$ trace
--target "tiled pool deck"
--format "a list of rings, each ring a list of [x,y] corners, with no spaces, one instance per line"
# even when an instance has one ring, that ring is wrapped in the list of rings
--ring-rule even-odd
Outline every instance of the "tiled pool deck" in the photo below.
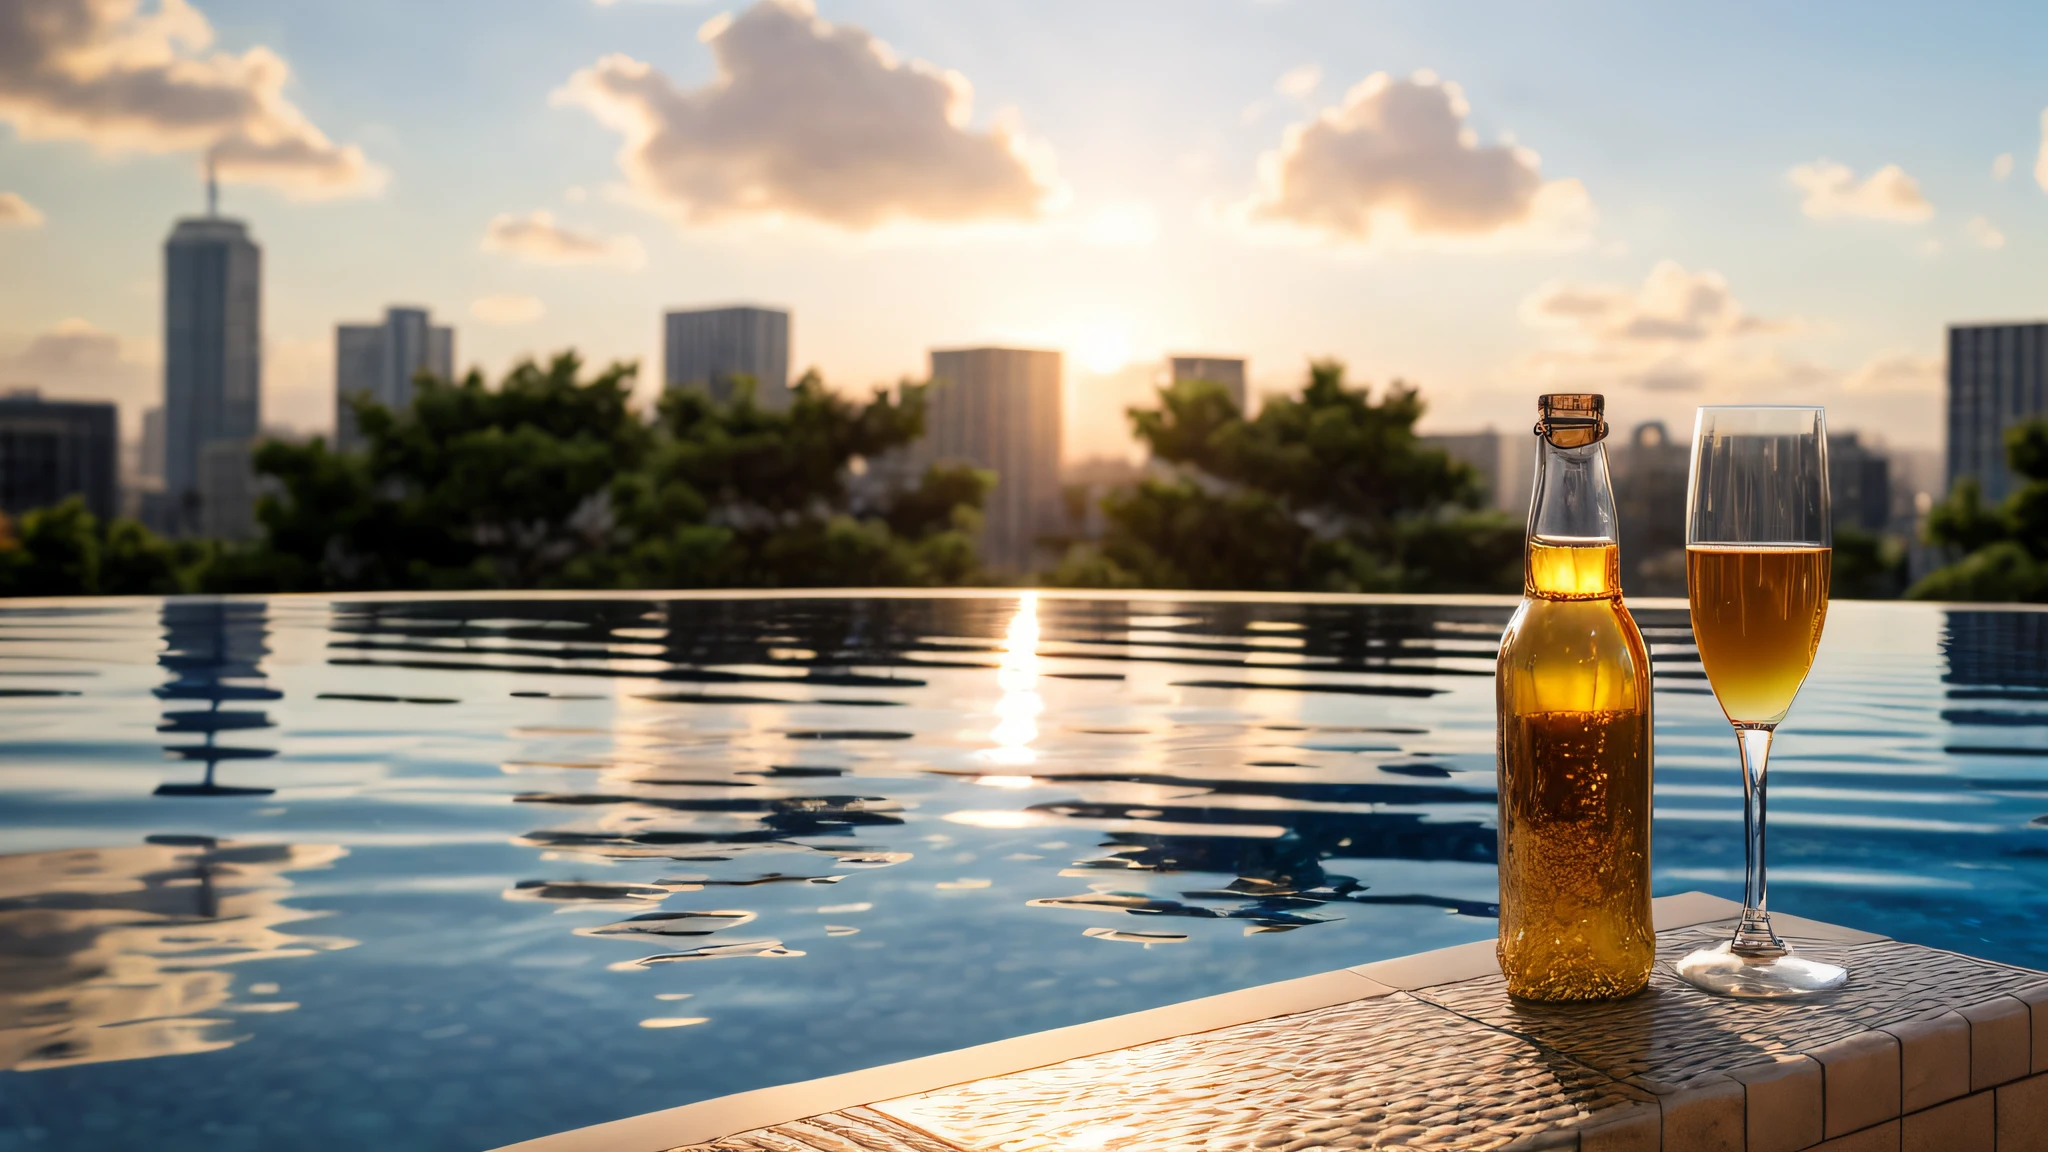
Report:
[[[1695,892],[1656,901],[1660,964],[1646,993],[1612,1004],[1544,1007],[1508,999],[1488,940],[829,1078],[716,1099],[522,1143],[518,1152],[1163,1152],[1187,1149],[1578,1149],[1587,1152],[1825,1149],[1829,1152],[2048,1152],[2048,975],[1795,917],[1777,916],[1779,931],[1806,953],[1851,967],[1849,988],[1818,999],[1778,1003],[1713,999],[1675,980],[1666,964],[1728,931],[1738,906]]]

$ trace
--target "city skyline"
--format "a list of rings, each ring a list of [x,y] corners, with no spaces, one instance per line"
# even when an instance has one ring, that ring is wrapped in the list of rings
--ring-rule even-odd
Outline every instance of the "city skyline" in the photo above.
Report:
[[[1490,9],[1500,44],[1472,42],[1454,17],[1416,7],[1219,1],[1185,6],[1170,25],[1142,3],[910,9],[877,0],[825,0],[813,14],[798,5],[570,4],[510,28],[440,9],[374,77],[350,62],[399,9],[208,2],[189,10],[90,8],[67,44],[25,35],[27,64],[0,84],[0,381],[121,403],[130,440],[163,372],[155,248],[168,221],[198,209],[202,153],[219,157],[225,215],[247,220],[266,245],[264,415],[283,427],[332,431],[333,324],[408,299],[460,324],[468,360],[494,377],[516,357],[574,345],[589,361],[638,358],[644,399],[660,390],[662,311],[731,299],[770,299],[798,314],[790,363],[851,392],[921,374],[928,348],[987,343],[1059,348],[1069,355],[1069,445],[1114,443],[1141,367],[1187,347],[1248,357],[1254,395],[1297,383],[1309,356],[1338,355],[1364,380],[1411,379],[1435,405],[1428,428],[1476,430],[1553,387],[1606,390],[1618,420],[1684,423],[1693,404],[1794,394],[1830,405],[1833,423],[1906,448],[1940,446],[1942,344],[1948,323],[2048,315],[2048,286],[2026,270],[2048,238],[2040,88],[2026,52],[2048,17],[2017,5],[1929,24],[1902,7],[1821,6],[1768,14]],[[84,100],[119,77],[74,71],[90,47],[134,70],[180,59],[187,84],[248,98],[210,120]],[[749,76],[778,59],[840,63],[837,85],[774,103]],[[803,133],[805,100],[847,107],[854,129],[833,142]],[[738,123],[768,143],[751,152],[728,144]],[[860,179],[822,180],[829,154]],[[428,61],[470,33],[476,50]]]

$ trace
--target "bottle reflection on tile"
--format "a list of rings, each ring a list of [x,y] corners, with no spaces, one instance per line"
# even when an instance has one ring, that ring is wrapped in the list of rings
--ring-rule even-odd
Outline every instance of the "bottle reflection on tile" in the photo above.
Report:
[[[199,735],[202,742],[165,744],[165,754],[176,759],[204,764],[204,775],[199,782],[164,782],[155,790],[158,796],[203,797],[268,795],[274,790],[267,787],[222,785],[215,780],[217,766],[221,761],[263,759],[276,755],[276,749],[220,744],[219,733],[274,727],[266,712],[222,707],[228,703],[278,700],[283,693],[256,682],[265,678],[259,663],[267,654],[266,603],[242,601],[167,601],[161,610],[165,647],[157,662],[172,675],[169,681],[153,691],[167,705],[158,732]]]
[[[283,926],[322,914],[283,903],[291,884],[285,873],[324,868],[346,853],[341,846],[313,844],[237,844],[200,836],[160,836],[134,846],[50,851],[0,856],[0,1069],[22,1070],[213,1051],[239,1042],[237,1014],[290,1010],[290,1001],[236,999],[234,974],[224,965],[305,956],[354,946],[353,939],[283,932]]]

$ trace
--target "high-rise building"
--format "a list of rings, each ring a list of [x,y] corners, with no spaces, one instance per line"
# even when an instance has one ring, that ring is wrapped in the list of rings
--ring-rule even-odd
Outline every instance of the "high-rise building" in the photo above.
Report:
[[[664,379],[666,388],[702,387],[719,403],[731,400],[734,380],[742,376],[753,378],[757,402],[766,407],[780,408],[789,404],[790,316],[787,311],[746,306],[672,311],[664,316]]]
[[[141,476],[162,482],[165,472],[166,440],[165,411],[160,404],[146,409],[142,416],[142,434],[136,472]]]
[[[1662,420],[1638,424],[1626,442],[1611,447],[1609,458],[1618,523],[1623,589],[1629,596],[1682,596],[1686,594],[1686,498],[1690,467],[1690,448],[1686,441],[1674,440]]]
[[[1504,435],[1490,428],[1479,432],[1433,433],[1417,436],[1424,445],[1441,450],[1454,460],[1467,464],[1477,472],[1484,492],[1485,506],[1522,518],[1528,511],[1533,488],[1534,436]]]
[[[81,495],[94,515],[106,521],[119,513],[117,409],[112,402],[75,402],[44,400],[33,388],[0,394],[0,510],[13,515],[58,503],[72,495]]]
[[[183,535],[199,532],[204,518],[200,460],[207,445],[220,441],[249,442],[259,431],[261,386],[260,251],[242,222],[211,214],[211,195],[208,217],[180,219],[165,244],[164,339],[165,480],[168,528]]]
[[[253,469],[254,441],[218,439],[207,443],[200,454],[198,483],[200,515],[196,531],[207,539],[228,540],[248,540],[256,535],[255,505],[258,493]]]
[[[981,549],[984,564],[1004,572],[1023,573],[1034,565],[1039,537],[1058,532],[1062,523],[1060,476],[1062,424],[1062,357],[1059,352],[998,348],[932,350],[927,434],[916,455],[919,461],[964,463],[995,472],[999,479],[986,504]]]
[[[1948,330],[1948,417],[1947,482],[1951,488],[1962,477],[1976,478],[1988,503],[1999,503],[2019,485],[2007,464],[2004,439],[2007,428],[2048,412],[2048,322],[2020,323],[1951,325]]]
[[[1247,398],[1246,359],[1219,356],[1173,355],[1169,359],[1172,382],[1176,384],[1191,380],[1204,380],[1224,385],[1240,412],[1244,412]]]
[[[452,327],[432,325],[429,309],[397,306],[387,308],[383,322],[372,324],[339,324],[336,329],[336,446],[350,452],[363,444],[350,397],[361,394],[390,410],[399,411],[412,405],[415,377],[422,371],[450,380],[454,370],[454,332]]]
[[[1892,498],[1891,463],[1886,454],[1874,447],[1861,443],[1857,431],[1846,431],[1828,435],[1828,466],[1832,517],[1837,527],[1850,527],[1872,533],[1882,533],[1892,524]]]

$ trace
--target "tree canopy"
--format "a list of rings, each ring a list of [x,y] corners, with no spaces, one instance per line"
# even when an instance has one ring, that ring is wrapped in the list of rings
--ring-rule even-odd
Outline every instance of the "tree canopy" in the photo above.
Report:
[[[1988,505],[1976,480],[1960,478],[1945,499],[1930,511],[1926,528],[1927,542],[1946,547],[1957,560],[1925,576],[1906,592],[1909,598],[1966,601],[2048,601],[2048,420],[2035,420],[2007,429],[2006,448],[2009,467],[2028,481],[1999,505]]]
[[[979,571],[974,542],[992,475],[964,467],[934,467],[894,488],[871,483],[856,502],[847,481],[866,461],[907,447],[923,433],[925,387],[911,383],[860,402],[837,395],[813,372],[799,380],[786,407],[760,405],[748,380],[723,404],[696,390],[667,392],[650,419],[630,404],[635,367],[620,362],[586,379],[580,359],[567,351],[544,363],[522,362],[492,388],[477,371],[456,382],[420,376],[412,406],[395,412],[359,396],[352,400],[366,446],[338,452],[321,440],[264,442],[254,451],[261,539],[244,545],[159,540],[130,520],[101,527],[78,500],[30,513],[0,539],[0,595],[125,592],[794,586],[819,584],[924,585],[972,581]]]
[[[1507,515],[1480,510],[1484,495],[1477,472],[1418,439],[1413,428],[1425,409],[1417,390],[1396,380],[1374,397],[1371,387],[1348,385],[1341,362],[1314,361],[1300,394],[1271,398],[1248,420],[1221,384],[1187,380],[1158,391],[1158,407],[1127,412],[1134,432],[1171,471],[1109,493],[1101,503],[1109,529],[1099,546],[1075,546],[1054,575],[1055,582],[1075,585],[1326,591],[1512,591],[1521,584],[1522,526]]]

